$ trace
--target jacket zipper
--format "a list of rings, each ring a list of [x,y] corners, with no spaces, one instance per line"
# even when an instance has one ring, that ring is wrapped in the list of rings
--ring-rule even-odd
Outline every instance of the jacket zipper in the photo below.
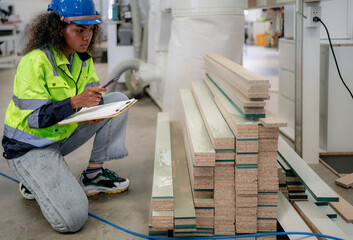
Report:
[[[67,74],[64,70],[60,68],[65,74],[67,77],[73,81],[75,85],[75,91],[76,89],[75,93],[76,91],[75,95],[79,94],[78,93],[78,89],[77,84],[79,79],[82,72],[83,65],[82,63],[81,69],[79,75],[77,79],[77,81],[76,81]]]

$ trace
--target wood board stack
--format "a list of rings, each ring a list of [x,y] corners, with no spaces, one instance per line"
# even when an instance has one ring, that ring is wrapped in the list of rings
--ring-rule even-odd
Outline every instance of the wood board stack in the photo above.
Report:
[[[328,202],[338,202],[339,199],[337,195],[308,165],[285,141],[280,135],[278,145],[279,149],[278,153],[279,153],[281,159],[300,181],[317,202],[315,203],[318,205],[322,204],[326,204],[326,206]]]
[[[216,105],[210,96],[208,91],[202,82],[192,82],[192,91],[196,101],[209,136],[216,153],[214,172],[214,235],[235,235],[235,200],[234,177],[235,139],[233,134]]]
[[[193,194],[196,213],[196,223],[197,227],[196,236],[213,236],[214,234],[214,170],[216,154],[199,110],[193,94],[190,89],[181,89],[180,91],[182,111],[182,122],[184,137],[185,148],[186,152],[190,178]]]
[[[250,118],[265,118],[265,112],[264,108],[265,104],[264,100],[269,99],[269,92],[268,92],[270,85],[268,80],[246,69],[240,65],[218,54],[207,54],[205,57],[206,76],[217,86],[228,99],[235,108],[241,113],[243,117]]]
[[[168,231],[169,231],[174,229],[174,205],[173,182],[172,178],[171,145],[169,115],[168,113],[158,113],[155,152],[154,167],[154,173],[152,189],[151,210],[151,220],[149,226],[149,235],[168,235]]]
[[[279,164],[278,170],[279,186],[279,191],[282,192],[283,195],[288,199],[289,199],[289,195],[286,183],[286,178],[285,173],[281,166]]]
[[[277,148],[278,128],[284,125],[283,122],[275,120],[274,122],[270,119],[259,121],[244,118],[232,105],[229,101],[215,85],[207,78],[203,78],[216,103],[233,132],[236,138],[235,190],[236,194],[236,233],[243,233],[270,232],[276,231],[277,221],[277,204],[279,184],[278,181]]]
[[[180,122],[171,122],[170,125],[171,130],[172,164],[173,172],[174,206],[174,237],[194,237],[196,229],[196,217],[194,204],[191,187],[189,179],[188,166],[187,167],[186,155],[184,145],[182,129]]]
[[[306,193],[306,189],[304,185],[289,166],[285,162],[280,154],[277,155],[277,160],[279,164],[282,168],[285,173],[285,177],[287,192],[289,194],[284,194],[290,202],[301,201],[307,201],[308,197]]]

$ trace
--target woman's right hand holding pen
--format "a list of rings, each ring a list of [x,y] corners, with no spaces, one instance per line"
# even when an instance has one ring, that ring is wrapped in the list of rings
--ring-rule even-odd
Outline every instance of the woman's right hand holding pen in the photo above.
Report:
[[[81,107],[89,107],[98,105],[101,100],[102,96],[102,92],[106,92],[106,89],[100,86],[94,86],[96,87],[92,87],[88,88],[78,95],[73,97],[71,97],[70,102],[73,109],[75,109]]]

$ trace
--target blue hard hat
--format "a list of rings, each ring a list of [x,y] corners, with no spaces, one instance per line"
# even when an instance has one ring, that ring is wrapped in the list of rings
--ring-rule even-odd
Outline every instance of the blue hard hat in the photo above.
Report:
[[[60,16],[61,20],[69,23],[72,22],[83,25],[87,25],[98,24],[102,22],[102,21],[98,13],[95,9],[95,6],[93,0],[53,0],[48,6],[48,11],[51,10],[57,12]]]

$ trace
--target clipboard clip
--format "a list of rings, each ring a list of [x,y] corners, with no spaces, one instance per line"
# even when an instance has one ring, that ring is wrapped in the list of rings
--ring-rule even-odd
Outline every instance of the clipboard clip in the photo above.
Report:
[[[127,105],[128,105],[132,102],[130,101],[128,101],[124,104]],[[122,110],[123,109],[116,109],[115,112],[118,112]]]

